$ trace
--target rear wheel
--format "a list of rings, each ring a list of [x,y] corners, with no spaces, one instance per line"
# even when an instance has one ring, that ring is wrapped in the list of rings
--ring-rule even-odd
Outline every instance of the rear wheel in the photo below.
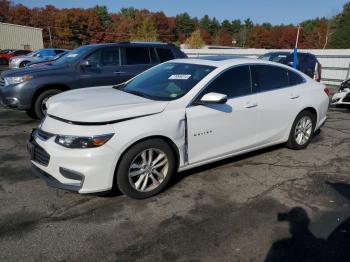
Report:
[[[116,179],[119,190],[131,198],[142,199],[150,197],[162,191],[168,184],[172,176],[175,172],[176,163],[174,154],[172,148],[164,141],[160,139],[151,139],[139,143],[131,147],[123,156],[120,162],[117,172],[117,178]]]
[[[300,113],[299,114],[296,118],[293,124],[292,128],[290,132],[289,139],[287,143],[287,147],[293,149],[297,150],[302,149],[307,147],[314,133],[315,126],[316,122],[315,117],[310,111],[305,110]]]
[[[46,107],[46,103],[49,98],[57,94],[62,92],[61,90],[57,89],[50,89],[43,92],[37,97],[33,103],[32,108],[29,110],[27,110],[27,114],[32,118],[37,119],[42,119],[45,117],[47,108]]]

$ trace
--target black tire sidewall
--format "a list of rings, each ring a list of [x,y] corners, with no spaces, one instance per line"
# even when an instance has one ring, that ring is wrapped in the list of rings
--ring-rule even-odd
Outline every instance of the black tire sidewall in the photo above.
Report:
[[[19,66],[20,68],[24,68],[28,63],[29,65],[29,61],[25,61],[21,62]]]
[[[41,106],[42,102],[45,98],[50,97],[57,94],[61,93],[62,91],[58,89],[51,89],[43,92],[38,96],[34,102],[33,110],[38,119],[43,119],[45,115],[43,111],[42,110]]]
[[[132,198],[139,199],[144,199],[150,197],[159,193],[166,188],[170,181],[172,176],[175,172],[176,166],[176,161],[174,153],[172,148],[164,140],[155,138],[153,139],[145,140],[135,145],[130,148],[122,155],[116,174],[116,183],[119,190],[126,195]],[[151,191],[147,192],[140,192],[133,188],[130,184],[128,176],[129,168],[131,163],[137,155],[144,150],[148,149],[150,148],[154,148],[162,150],[166,154],[168,158],[168,162],[169,166],[168,173],[161,185],[155,189]]]
[[[305,110],[301,112],[300,112],[294,121],[290,132],[289,139],[287,143],[287,147],[297,150],[306,148],[309,144],[310,143],[314,133],[315,129],[316,121],[315,117],[310,111],[306,110]],[[296,142],[295,135],[295,129],[297,124],[302,117],[305,117],[303,116],[308,116],[311,118],[312,124],[312,129],[311,134],[309,139],[305,144],[301,145],[300,145]]]

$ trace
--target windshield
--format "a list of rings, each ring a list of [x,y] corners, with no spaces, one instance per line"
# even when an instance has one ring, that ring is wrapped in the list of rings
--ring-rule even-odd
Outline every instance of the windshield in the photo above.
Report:
[[[202,65],[179,63],[165,63],[153,68],[146,72],[138,76],[119,88],[122,90],[129,93],[155,100],[160,100],[165,101],[174,100],[184,95],[189,91],[201,80],[212,71],[216,68],[215,67]]]
[[[86,54],[86,52],[92,48],[91,46],[83,46],[68,52],[51,63],[54,65],[58,65],[62,64],[71,63],[77,61],[78,61],[78,59]]]

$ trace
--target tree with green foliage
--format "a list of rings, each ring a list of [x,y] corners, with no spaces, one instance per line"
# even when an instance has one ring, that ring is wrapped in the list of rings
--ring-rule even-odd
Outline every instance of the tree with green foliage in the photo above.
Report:
[[[178,33],[182,33],[186,36],[192,35],[190,34],[195,30],[193,18],[192,20],[189,14],[185,12],[176,16],[176,24]]]
[[[330,42],[330,46],[333,48],[350,48],[350,3],[348,3],[344,5],[342,12],[335,17],[334,26],[334,32],[331,37]]]
[[[130,18],[135,18],[136,16],[137,10],[133,7],[129,7],[127,8],[121,8],[120,13],[122,16]]]
[[[106,26],[110,25],[111,21],[111,18],[109,14],[108,10],[106,6],[102,6],[96,5],[94,8],[97,15],[100,19],[102,25],[106,27]]]

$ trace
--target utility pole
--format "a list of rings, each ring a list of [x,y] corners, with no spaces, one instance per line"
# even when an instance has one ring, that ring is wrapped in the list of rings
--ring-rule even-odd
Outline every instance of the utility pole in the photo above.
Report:
[[[301,26],[300,28],[300,23],[298,26],[296,41],[295,44],[294,52],[293,63],[293,67],[296,68],[297,68],[297,51],[299,38],[300,30]]]
[[[50,47],[52,48],[53,47],[52,43],[52,39],[50,25],[48,28],[50,43]]]

